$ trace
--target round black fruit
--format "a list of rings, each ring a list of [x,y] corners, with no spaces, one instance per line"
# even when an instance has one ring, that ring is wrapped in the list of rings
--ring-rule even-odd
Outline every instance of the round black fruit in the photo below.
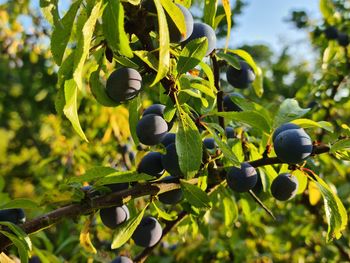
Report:
[[[151,114],[155,114],[163,118],[165,107],[166,109],[166,106],[162,104],[154,104],[150,106],[144,111],[142,116],[145,116]],[[173,126],[174,120],[169,121],[171,122],[167,122],[168,126],[168,131],[171,130],[172,126]]]
[[[34,255],[34,256],[31,257],[28,261],[28,263],[41,263],[41,261],[39,257]]]
[[[104,208],[100,210],[100,216],[102,221],[104,225],[112,229],[116,228],[119,225],[123,223],[128,220],[130,216],[129,211],[126,205],[124,205],[120,207],[116,206],[112,207]]]
[[[110,262],[113,263],[133,263],[133,262],[130,258],[123,256],[119,256],[112,261]]]
[[[133,234],[132,237],[134,241],[138,246],[147,247],[151,247],[155,245],[161,239],[162,235],[162,230],[161,226],[157,220],[155,218],[151,217],[144,217],[139,224]]]
[[[121,68],[116,70],[108,77],[106,85],[106,91],[109,97],[114,101],[118,103],[122,103],[135,97],[140,91],[142,82],[142,78],[138,71],[134,69],[130,68]]]
[[[147,114],[141,118],[137,124],[136,128],[136,132],[139,139],[141,143],[151,146],[151,145],[155,145],[161,142],[161,141],[167,133],[168,131],[168,126],[166,122],[162,117],[155,114]]]
[[[187,8],[179,4],[176,4],[180,9],[185,19],[186,30],[186,34],[184,35],[183,36],[172,19],[167,14],[167,18],[168,26],[169,30],[170,42],[175,43],[179,43],[184,41],[188,39],[192,33],[193,31],[193,24],[194,24],[192,15]]]
[[[240,62],[239,60],[240,66],[242,68],[238,69],[235,68],[231,66],[230,65],[226,73],[227,80],[234,88],[243,89],[248,88],[249,84],[253,82],[255,78],[255,74],[251,67],[246,62],[241,60]]]
[[[257,182],[257,173],[254,167],[252,166],[248,163],[244,162],[245,163],[242,163],[240,168],[234,167],[230,167],[232,168],[228,171],[226,179],[229,186],[233,191],[240,192],[246,192],[250,190],[254,187]]]
[[[204,23],[203,23],[198,22],[193,24],[193,31],[189,38],[185,41],[185,44],[192,40],[203,37],[206,37],[208,40],[208,48],[206,53],[205,56],[207,56],[215,49],[216,45],[216,36],[215,32],[212,27]]]
[[[141,173],[145,173],[158,178],[163,174],[165,170],[164,169],[162,165],[162,154],[158,152],[149,152],[143,157],[138,166],[137,172]]]
[[[181,201],[182,197],[183,197],[183,193],[181,189],[176,189],[172,190],[161,194],[160,193],[158,197],[160,202],[161,202],[164,204],[168,204],[170,205],[175,204]]]
[[[296,195],[298,187],[298,182],[296,177],[288,173],[282,173],[277,176],[273,181],[271,185],[271,192],[272,194],[277,200],[284,201],[288,200],[292,198]]]
[[[205,147],[206,148],[210,150],[211,150],[215,149],[217,145],[214,139],[212,138],[206,138],[203,140],[203,144]]]
[[[272,140],[274,143],[275,138],[282,132],[287,130],[296,129],[301,129],[301,127],[295,124],[291,123],[286,123],[280,126],[275,130],[273,134]]]
[[[147,108],[143,113],[143,116],[145,116],[149,114],[155,114],[159,116],[163,117],[164,111],[166,107],[165,105],[161,104],[153,104]]]
[[[225,132],[227,139],[231,139],[230,138],[232,139],[235,138],[235,133],[233,128],[228,126],[225,128]]]
[[[296,164],[301,162],[308,158],[312,152],[313,147],[311,139],[307,133],[302,129],[289,129],[291,130],[286,130],[278,134],[274,141],[274,149],[277,156],[280,160],[289,164]]]
[[[174,176],[178,177],[182,176],[182,173],[179,164],[178,156],[176,150],[176,146],[174,142],[166,147],[166,154],[162,156],[162,164],[165,170],[170,174]]]
[[[169,204],[169,205],[178,203],[179,202],[180,202],[183,196],[183,191],[180,189],[175,189],[158,195],[159,201],[165,204]],[[177,178],[173,176],[167,176],[161,181],[164,182],[178,182],[178,178]]]
[[[161,143],[164,147],[166,147],[171,144],[174,143],[175,143],[176,138],[176,134],[174,133],[167,133],[162,140]]]
[[[332,40],[337,39],[338,35],[338,31],[335,27],[331,26],[330,26],[326,28],[324,32],[327,39]]]
[[[223,101],[223,105],[224,111],[228,112],[229,111],[239,112],[243,110],[238,106],[238,105],[233,102],[231,98],[235,97],[244,98],[243,95],[242,95],[238,93],[232,93],[224,96]]]
[[[337,39],[337,40],[339,44],[340,45],[345,47],[349,45],[350,40],[349,35],[348,35],[344,33],[339,33]]]
[[[10,222],[16,224],[20,224],[24,223],[26,219],[25,214],[23,209],[17,208],[12,208],[10,209],[6,209],[0,210],[0,221],[5,221]]]

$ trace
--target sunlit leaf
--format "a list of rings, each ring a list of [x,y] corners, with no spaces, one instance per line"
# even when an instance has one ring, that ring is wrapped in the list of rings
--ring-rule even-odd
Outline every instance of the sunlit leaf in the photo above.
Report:
[[[147,206],[138,214],[138,215],[132,218],[131,218],[123,224],[116,228],[111,247],[113,249],[119,248],[120,247],[129,240],[139,224],[140,224]]]
[[[185,181],[181,181],[181,187],[183,191],[185,199],[192,205],[199,208],[209,208],[211,207],[211,203],[207,193],[200,189],[198,186],[187,183]]]

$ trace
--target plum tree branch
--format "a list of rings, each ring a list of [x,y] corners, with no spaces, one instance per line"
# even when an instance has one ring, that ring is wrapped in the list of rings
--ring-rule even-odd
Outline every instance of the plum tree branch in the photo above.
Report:
[[[20,226],[27,234],[31,234],[47,228],[65,219],[75,218],[81,215],[89,213],[95,210],[107,207],[116,206],[124,204],[135,198],[151,195],[154,195],[180,188],[180,184],[176,183],[152,182],[148,182],[146,183],[139,183],[131,188],[90,199],[83,199],[80,203],[75,203],[59,208],[48,213],[28,221]],[[263,158],[248,162],[254,167],[284,163],[276,157],[272,157],[270,158]],[[0,251],[4,251],[12,242],[3,235],[0,235]],[[313,155],[329,152],[330,148],[325,145],[321,145],[317,146],[314,146]],[[189,183],[194,184],[198,183],[198,178],[189,179]],[[225,179],[220,177],[214,186],[222,182]]]
[[[218,112],[223,112],[223,92],[220,88],[220,76],[219,65],[214,51],[211,55],[211,59],[213,64],[214,82],[215,87],[217,91],[217,108]],[[222,128],[225,129],[225,122],[223,117],[219,116],[219,123]]]

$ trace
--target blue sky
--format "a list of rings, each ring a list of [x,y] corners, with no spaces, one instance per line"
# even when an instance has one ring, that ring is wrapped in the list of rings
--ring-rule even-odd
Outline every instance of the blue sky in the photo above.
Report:
[[[242,44],[253,44],[257,43],[268,44],[272,46],[273,50],[278,51],[282,49],[286,43],[292,44],[298,56],[303,56],[307,51],[310,52],[311,48],[307,43],[307,34],[305,31],[296,29],[291,23],[284,22],[292,10],[306,10],[312,19],[320,19],[321,15],[319,11],[319,0],[250,0],[248,6],[243,10],[243,14],[238,19],[239,26],[235,28],[234,27],[231,35],[230,46],[234,48]]]
[[[310,54],[312,51],[307,42],[307,33],[301,30],[297,30],[292,24],[284,21],[288,16],[292,10],[306,10],[309,15],[314,19],[319,19],[321,16],[319,10],[319,0],[248,0],[248,6],[243,9],[243,14],[238,17],[238,26],[232,29],[231,39],[230,40],[230,47],[235,48],[243,44],[267,44],[271,46],[274,51],[280,51],[286,44],[290,44],[292,48],[291,52],[295,52],[296,58],[304,58],[306,53],[306,58],[311,58]],[[60,0],[59,3],[66,7],[70,0]],[[223,41],[219,46],[224,46],[225,41]],[[231,4],[233,4],[235,0],[230,0]],[[5,1],[4,0],[0,0],[0,3]]]

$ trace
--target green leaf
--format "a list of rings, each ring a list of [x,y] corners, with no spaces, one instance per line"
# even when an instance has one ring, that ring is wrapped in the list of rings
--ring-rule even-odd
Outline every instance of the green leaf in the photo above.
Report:
[[[151,68],[156,71],[157,71],[157,69],[159,62],[155,56],[151,52],[143,50],[137,50],[133,53],[138,57]]]
[[[330,151],[331,153],[335,153],[336,151],[345,150],[343,149],[350,150],[350,139],[343,139],[338,141],[332,145]]]
[[[2,234],[11,240],[12,243],[16,246],[22,263],[28,263],[29,255],[29,251],[26,246],[26,243],[18,238],[14,235],[5,231],[0,230],[1,235]]]
[[[224,218],[225,226],[230,227],[231,227],[238,217],[238,208],[236,203],[233,197],[224,196],[223,201],[222,201],[224,213]]]
[[[83,0],[78,0],[73,2],[69,9],[63,18],[55,24],[52,34],[51,39],[51,51],[54,59],[57,65],[61,65],[62,59],[68,43],[70,38],[73,26],[74,21],[78,10],[82,1]]]
[[[160,0],[161,4],[175,24],[180,32],[182,36],[186,36],[186,32],[187,28],[186,27],[185,18],[180,8],[171,0]]]
[[[170,52],[169,37],[169,33],[166,18],[164,11],[160,2],[160,0],[154,0],[158,16],[159,31],[159,60],[156,78],[154,80],[151,86],[153,86],[166,76],[168,72],[170,64]]]
[[[129,57],[133,57],[132,49],[130,48],[129,43],[128,37],[124,29],[124,9],[122,3],[118,0],[104,0],[106,6],[105,6],[102,17],[102,26],[104,35],[107,41],[108,45],[114,53],[118,52],[122,55]]]
[[[60,17],[59,18],[58,7],[58,1],[54,0],[55,1],[49,0],[40,0],[40,4],[41,10],[44,16],[48,22],[52,25],[53,25],[59,21]]]
[[[274,119],[274,127],[277,127],[285,123],[299,118],[306,114],[311,109],[304,109],[300,108],[298,101],[294,99],[285,99],[280,106]]]
[[[126,57],[122,56],[118,56],[114,55],[114,58],[117,63],[125,67],[127,67],[137,69],[140,67],[134,62],[130,59]]]
[[[269,121],[259,112],[255,111],[243,111],[241,112],[216,112],[209,114],[211,115],[220,116],[225,118],[226,120],[231,121],[238,121],[259,129],[266,132],[269,132],[271,128],[270,125]]]
[[[166,212],[159,207],[156,203],[157,202],[152,202],[152,204],[157,212],[159,217],[160,217],[168,221],[171,221],[176,220],[177,216],[178,215],[174,214],[172,215]]]
[[[74,51],[72,51],[64,60],[61,65],[58,71],[58,85],[61,89],[64,85],[65,81],[73,78],[74,57]]]
[[[297,179],[298,183],[298,187],[297,194],[302,194],[305,190],[307,186],[308,178],[308,174],[301,170],[294,170],[293,172],[292,170],[292,175],[294,175]]]
[[[229,65],[239,70],[241,67],[239,63],[239,61],[236,56],[235,56],[231,54],[222,52],[218,52],[218,53],[214,54],[219,58],[226,61]]]
[[[222,4],[225,12],[227,25],[227,34],[226,38],[225,51],[228,48],[230,36],[231,34],[232,18],[231,17],[232,13],[231,12],[230,1],[228,0],[222,0]]]
[[[252,84],[254,90],[256,95],[259,97],[262,97],[264,91],[263,86],[263,76],[262,71],[260,67],[257,67],[255,73],[256,76],[254,82]]]
[[[139,119],[139,113],[138,115],[139,109],[139,108],[141,104],[139,100],[139,97],[136,97],[129,102],[129,127],[131,135],[135,145],[139,145],[139,142],[138,137],[136,133],[136,129],[137,123]]]
[[[129,240],[139,224],[140,224],[147,206],[135,217],[130,219],[122,225],[118,226],[115,232],[112,243],[111,248],[115,249],[120,247]]]
[[[330,122],[322,121],[316,122],[312,120],[302,118],[304,119],[297,119],[292,121],[292,123],[296,124],[303,128],[321,128],[326,130],[332,133],[334,132],[334,130],[333,126]]]
[[[69,180],[69,182],[88,182],[97,180],[96,185],[102,185],[112,183],[121,183],[137,181],[142,180],[148,180],[155,179],[151,176],[146,174],[139,173],[136,171],[118,171],[115,169],[110,167],[96,166],[86,171],[85,175],[72,177]]]
[[[197,186],[184,182],[186,181],[181,180],[181,187],[183,191],[185,199],[192,205],[198,208],[211,208],[211,203],[209,198],[206,192],[205,192]]]
[[[187,178],[193,177],[198,170],[201,164],[202,158],[202,143],[200,135],[198,129],[195,124],[187,113],[177,104],[178,110],[178,119],[179,117],[178,131],[176,137],[176,151],[178,156],[180,168]]]
[[[71,122],[74,129],[78,134],[81,138],[88,142],[88,141],[80,125],[80,124],[77,111],[77,86],[74,80],[70,79],[65,82],[64,89],[65,99],[66,103],[63,109],[63,111],[65,115],[69,120]]]
[[[193,89],[199,90],[201,92],[215,99],[216,97],[216,96],[211,88],[210,88],[205,85],[198,83],[192,83],[191,85]]]
[[[32,243],[28,235],[18,226],[17,225],[10,222],[0,222],[1,225],[4,225],[8,227],[18,238],[20,240],[23,242],[26,248],[26,250],[31,251],[32,249]]]
[[[324,50],[323,55],[323,63],[322,68],[325,69],[327,68],[327,64],[331,62],[332,59],[336,56],[338,49],[338,47],[336,43],[332,41],[329,41],[328,44],[327,48]]]
[[[218,0],[208,0],[204,1],[204,7],[203,22],[215,29],[215,16],[216,16]]]
[[[82,75],[85,62],[89,55],[89,51],[94,30],[96,22],[99,17],[102,5],[102,0],[97,0],[92,10],[90,15],[85,22],[82,30],[78,30],[77,40],[78,40],[76,49],[74,53],[75,54],[74,61],[74,70],[73,77],[76,84],[77,88],[81,90],[83,85]]]
[[[272,118],[270,112],[263,106],[254,102],[250,101],[245,98],[243,98],[236,96],[231,96],[230,99],[236,104],[244,111],[252,111],[259,112],[265,119],[269,124],[271,127],[272,125]]]
[[[225,14],[220,14],[222,15],[217,15],[215,18],[214,27],[212,28],[217,28],[218,26],[221,22],[226,16]]]
[[[221,132],[216,126],[211,123],[206,123],[204,126],[213,137],[218,146],[223,153],[226,158],[235,166],[240,166],[240,162],[236,155],[232,152],[231,148],[227,145],[227,143],[222,142],[222,141],[217,134],[214,129],[219,130],[217,131]]]
[[[229,50],[229,52],[230,52],[237,55],[242,58],[250,65],[254,72],[256,77],[252,85],[257,96],[260,97],[263,95],[263,77],[261,68],[257,66],[254,60],[249,53],[245,51],[240,49],[235,49],[237,50]]]
[[[212,90],[216,92],[216,90],[214,82],[214,75],[212,70],[211,67],[202,61],[199,64],[199,65],[202,69],[208,79],[209,85]]]
[[[328,225],[327,242],[331,242],[334,238],[338,239],[342,236],[341,232],[345,230],[347,226],[348,221],[348,217],[347,212],[344,206],[339,198],[331,189],[320,177],[313,173],[313,176],[309,175],[309,179],[316,183],[323,197],[324,201],[325,212],[327,220]]]
[[[177,65],[177,70],[179,74],[185,73],[191,69],[192,69],[201,62],[206,53],[208,46],[208,41],[206,37],[201,38],[195,39],[186,44],[186,45],[182,51],[181,51],[179,59]]]
[[[141,173],[136,172],[138,171],[122,171],[124,172],[120,172],[113,174],[108,175],[100,179],[96,182],[96,185],[102,185],[118,183],[135,182],[152,180],[156,178],[147,174]]]
[[[333,15],[335,11],[334,9],[334,5],[333,5],[332,1],[328,0],[320,0],[319,5],[320,10],[323,16],[326,21],[330,21],[329,20]]]
[[[19,208],[27,209],[38,208],[38,204],[30,199],[18,198],[20,199],[15,199],[8,202],[0,206],[0,209]]]

